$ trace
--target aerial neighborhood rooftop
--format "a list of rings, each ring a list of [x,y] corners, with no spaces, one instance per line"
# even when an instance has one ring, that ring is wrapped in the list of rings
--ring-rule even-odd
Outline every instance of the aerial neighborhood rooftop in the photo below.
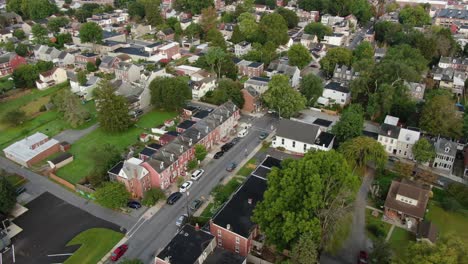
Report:
[[[468,3],[461,0],[340,0],[160,0],[1,0],[0,5],[0,213],[0,263],[74,264],[119,263],[147,264],[346,263],[410,264],[433,263],[467,263],[468,224]]]

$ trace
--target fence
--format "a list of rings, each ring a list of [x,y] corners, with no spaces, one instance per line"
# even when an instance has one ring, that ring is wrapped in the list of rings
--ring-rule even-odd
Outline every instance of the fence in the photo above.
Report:
[[[74,185],[63,179],[57,176],[51,172],[49,174],[49,178],[68,188],[74,191],[76,190],[75,185]]]
[[[270,262],[269,262],[258,257],[254,256],[250,254],[247,257],[247,262],[255,264],[274,264]]]

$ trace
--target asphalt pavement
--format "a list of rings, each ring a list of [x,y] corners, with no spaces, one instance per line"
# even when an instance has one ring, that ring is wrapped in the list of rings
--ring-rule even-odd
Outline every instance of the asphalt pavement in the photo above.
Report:
[[[130,246],[124,257],[130,259],[137,258],[141,259],[144,263],[153,263],[155,254],[161,251],[169,242],[178,230],[175,224],[176,219],[181,215],[187,212],[186,206],[193,200],[202,196],[208,198],[211,190],[230,174],[225,168],[229,163],[234,162],[240,164],[242,160],[246,158],[245,152],[249,154],[261,143],[259,136],[263,131],[272,132],[276,125],[277,119],[268,115],[260,118],[243,118],[242,122],[250,122],[253,126],[249,129],[249,133],[220,159],[211,161],[202,168],[206,171],[199,181],[195,182],[189,191],[189,195],[184,194],[182,198],[172,206],[168,205],[163,206],[154,216],[148,219],[141,218],[132,230],[127,235],[129,238],[126,243]]]

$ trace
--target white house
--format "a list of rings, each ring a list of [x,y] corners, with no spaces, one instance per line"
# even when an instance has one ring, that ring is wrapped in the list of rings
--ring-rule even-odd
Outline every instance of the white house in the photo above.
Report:
[[[387,153],[393,154],[395,155],[397,154],[397,150],[398,140],[400,132],[400,127],[391,124],[383,123],[380,127],[378,139],[378,142],[382,144],[384,147]]]
[[[208,91],[213,91],[216,87],[216,77],[210,76],[212,77],[207,77],[203,79],[200,81],[191,82],[192,94],[192,99],[196,100],[200,100],[203,96],[205,96]]]
[[[338,104],[341,106],[347,105],[350,102],[351,98],[351,93],[349,89],[338,82],[334,82],[333,81],[325,85],[321,98],[319,98],[319,103],[326,105]]]
[[[401,128],[399,134],[397,144],[397,152],[396,154],[397,156],[409,159],[413,159],[412,149],[415,143],[419,140],[420,136],[420,131],[416,129],[413,129]]]
[[[270,79],[269,78],[261,77],[253,77],[249,79],[244,83],[244,88],[246,88],[250,87],[256,91],[260,95],[264,93],[268,90],[268,85],[270,81]]]
[[[92,95],[93,90],[97,87],[101,79],[99,77],[92,75],[87,77],[87,81],[84,85],[80,85],[76,77],[76,74],[72,73],[68,73],[68,76],[70,80],[70,83],[71,91],[81,97],[82,99],[87,101],[92,99],[93,97],[93,93]]]
[[[324,36],[324,41],[323,39],[322,43],[334,46],[343,46],[346,42],[347,38],[345,34],[341,33],[333,33],[332,35],[328,36]]]
[[[265,72],[269,78],[277,74],[283,74],[289,77],[290,79],[290,84],[292,87],[296,87],[299,85],[300,79],[300,71],[298,67],[296,66],[291,66],[284,62],[280,62],[276,61],[271,63],[270,64]]]
[[[251,43],[244,41],[241,42],[234,45],[235,52],[235,56],[240,57],[246,55],[252,48]]]
[[[439,138],[435,144],[436,154],[433,164],[433,168],[444,173],[451,174],[456,156],[457,150],[457,144],[454,142],[443,138]]]
[[[55,67],[56,68],[54,68],[50,70],[39,74],[39,80],[36,81],[36,85],[39,90],[44,90],[54,85],[67,81],[67,74],[65,70],[64,69]]]
[[[114,72],[117,79],[125,81],[132,82],[138,80],[140,77],[141,68],[132,63],[124,62],[119,62]]]
[[[310,150],[319,150],[328,151],[332,149],[335,136],[327,132],[322,132],[319,126],[286,119],[281,119],[277,127],[277,132],[275,137],[272,142],[272,146],[275,148],[281,147],[290,152],[300,154],[304,154]]]

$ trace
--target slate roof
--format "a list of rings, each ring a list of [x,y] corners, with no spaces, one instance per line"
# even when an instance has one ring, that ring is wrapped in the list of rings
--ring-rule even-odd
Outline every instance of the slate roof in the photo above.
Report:
[[[429,190],[424,189],[416,183],[406,180],[401,180],[403,182],[393,181],[388,192],[385,202],[384,207],[389,208],[420,219],[423,219],[429,198]],[[396,195],[399,195],[413,199],[418,201],[417,205],[413,205],[396,200]]]
[[[435,144],[436,153],[438,154],[450,156],[455,158],[457,150],[457,145],[455,142],[448,140],[444,138],[439,138]],[[448,151],[448,152],[446,151],[447,149]]]
[[[285,119],[281,119],[278,125],[277,130],[277,136],[297,141],[310,144],[314,144],[319,130],[319,126],[291,120]]]
[[[400,127],[393,125],[383,123],[380,127],[379,134],[383,136],[392,138],[397,139],[398,139],[400,131]]]
[[[333,82],[333,81],[326,84],[324,88],[327,89],[337,91],[344,93],[348,93],[350,92],[348,88],[344,86],[341,83],[337,82]]]
[[[73,155],[67,152],[65,152],[56,157],[50,160],[51,163],[56,164],[57,164],[68,159],[68,158],[73,157]]]
[[[437,15],[437,17],[446,18],[464,19],[468,19],[468,10],[450,9],[442,9]]]
[[[184,120],[184,121],[178,124],[177,127],[178,128],[187,129],[194,125],[197,122],[190,120]]]
[[[121,161],[115,165],[108,171],[108,173],[112,173],[113,174],[118,175],[123,166],[123,161]]]

